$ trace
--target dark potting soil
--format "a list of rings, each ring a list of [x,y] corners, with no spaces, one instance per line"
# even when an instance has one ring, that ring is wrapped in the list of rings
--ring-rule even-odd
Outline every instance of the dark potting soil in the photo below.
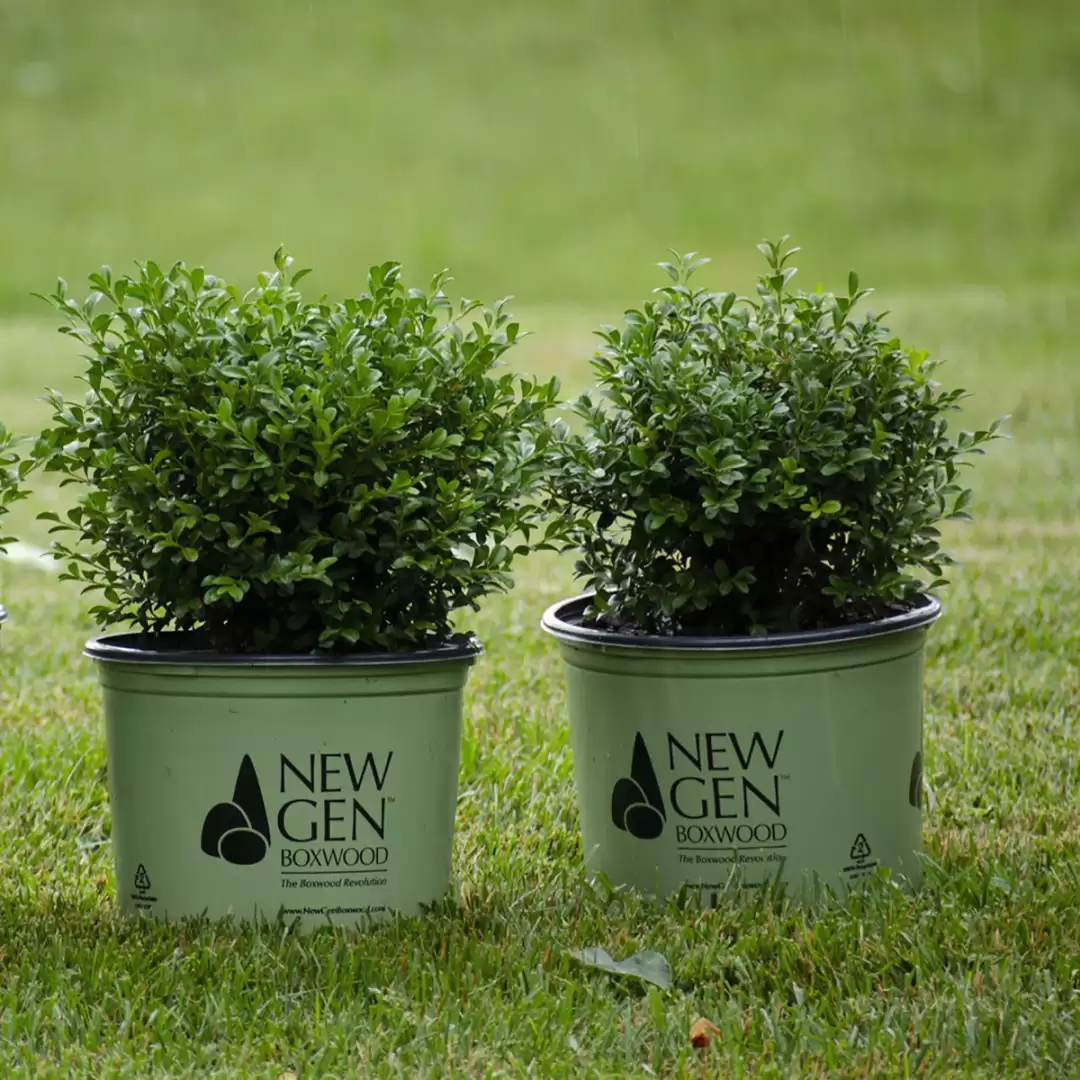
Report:
[[[563,616],[567,622],[585,629],[642,638],[723,638],[744,637],[765,638],[775,634],[786,635],[834,630],[871,625],[880,621],[909,613],[923,605],[921,599],[907,603],[893,602],[882,606],[876,614],[856,613],[841,613],[841,617],[831,622],[820,621],[792,628],[777,629],[757,628],[748,634],[738,634],[720,625],[706,623],[690,627],[681,627],[672,632],[649,631],[626,621],[582,615],[574,616]]]
[[[197,631],[163,631],[159,633],[136,632],[108,634],[88,644],[89,655],[112,659],[123,659],[122,652],[133,653],[128,658],[143,661],[188,662],[228,664],[275,663],[279,664],[356,663],[389,663],[450,658],[456,654],[474,655],[483,650],[476,638],[466,633],[406,651],[371,649],[334,652],[223,652],[212,645],[208,634]]]

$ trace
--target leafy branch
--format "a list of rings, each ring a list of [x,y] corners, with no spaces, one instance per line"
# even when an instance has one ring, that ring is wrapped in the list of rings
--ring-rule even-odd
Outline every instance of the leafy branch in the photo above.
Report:
[[[605,624],[662,633],[744,633],[806,629],[879,618],[943,583],[950,558],[939,545],[941,521],[966,517],[973,494],[960,480],[961,464],[999,434],[999,421],[984,430],[949,436],[947,418],[958,410],[964,391],[942,389],[933,378],[939,364],[891,335],[878,315],[854,316],[856,305],[870,293],[852,272],[846,294],[791,292],[793,253],[782,241],[759,245],[768,265],[753,299],[692,286],[691,277],[704,261],[692,253],[660,264],[671,280],[643,308],[626,313],[621,327],[603,327],[593,367],[603,402],[586,393],[572,406],[584,430],[561,435],[548,493],[579,555],[578,571],[595,594],[594,615]]]
[[[471,300],[454,306],[446,294],[447,273],[437,274],[426,291],[404,287],[399,264],[388,262],[370,269],[365,293],[336,303],[306,300],[296,286],[304,274],[282,250],[246,294],[198,267],[140,264],[135,275],[114,277],[108,267],[90,276],[90,295],[73,300],[62,281],[50,298],[89,353],[85,400],[51,394],[52,422],[35,445],[34,460],[84,489],[67,516],[50,515],[69,577],[103,596],[94,613],[105,625],[133,621],[145,631],[196,630],[223,651],[401,649],[449,636],[451,613],[509,585],[513,558],[550,541],[537,496],[549,468],[552,431],[545,414],[557,402],[557,382],[540,383],[499,369],[521,332],[502,302],[490,310]]]

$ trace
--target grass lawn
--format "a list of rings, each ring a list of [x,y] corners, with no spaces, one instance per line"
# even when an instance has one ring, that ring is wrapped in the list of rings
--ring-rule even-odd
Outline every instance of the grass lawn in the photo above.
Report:
[[[521,565],[516,590],[464,621],[486,641],[467,694],[452,896],[433,914],[360,933],[191,923],[173,928],[115,915],[100,690],[80,646],[94,631],[78,591],[40,568],[0,560],[0,597],[12,614],[0,635],[0,1071],[6,1076],[110,1077],[601,1076],[1075,1076],[1080,1068],[1080,363],[1075,341],[1080,315],[1080,23],[1065,2],[891,0],[813,5],[591,3],[435,5],[221,4],[0,2],[0,249],[0,420],[27,431],[44,416],[34,398],[44,384],[72,390],[76,358],[26,297],[61,273],[76,279],[102,261],[183,256],[231,274],[251,273],[283,238],[331,292],[358,288],[367,261],[402,256],[412,278],[450,262],[466,291],[492,296],[516,289],[524,323],[538,332],[521,348],[520,365],[584,386],[591,330],[660,281],[650,265],[668,243],[717,255],[706,281],[749,288],[754,241],[790,230],[806,247],[801,282],[841,285],[850,264],[883,292],[897,331],[951,361],[944,376],[973,390],[968,424],[1011,412],[1010,435],[976,464],[976,524],[948,531],[962,562],[929,642],[925,761],[934,804],[925,821],[926,885],[914,898],[884,883],[813,914],[774,901],[727,896],[716,910],[680,910],[590,884],[582,870],[560,662],[537,625],[545,605],[573,591],[570,561],[539,556]],[[650,947],[670,959],[676,986],[661,992],[578,967],[567,953],[592,945],[619,957]],[[33,513],[61,499],[51,488],[10,516],[27,543],[46,541]],[[708,1017],[721,1034],[701,1051],[687,1037],[694,1018]]]
[[[100,701],[93,672],[78,650],[92,629],[76,591],[37,569],[0,565],[0,593],[13,612],[0,655],[3,766],[0,770],[0,1056],[17,1075],[206,1076],[501,1075],[942,1075],[1071,1075],[1080,1059],[1080,668],[1080,503],[1080,370],[1070,352],[1080,293],[895,298],[903,329],[952,359],[950,377],[974,388],[973,418],[1012,410],[1012,436],[978,464],[977,523],[950,536],[965,564],[947,595],[946,616],[932,634],[928,671],[927,774],[937,803],[926,824],[927,882],[914,899],[884,884],[817,915],[732,896],[714,911],[665,909],[588,884],[582,871],[559,661],[536,625],[544,606],[572,588],[569,563],[540,557],[523,566],[514,595],[493,601],[472,621],[489,649],[470,679],[455,855],[457,895],[434,915],[359,934],[329,930],[305,937],[278,925],[257,932],[226,925],[152,926],[115,916]],[[567,951],[597,944],[619,957],[645,947],[661,950],[673,965],[677,989],[645,990],[575,966]],[[588,324],[547,316],[534,321],[549,327],[557,356],[534,337],[527,360],[537,368],[562,366],[567,350],[588,350]],[[36,325],[21,324],[0,339],[0,363],[13,347],[63,363],[55,341]],[[712,1019],[722,1034],[705,1052],[691,1049],[687,1030],[698,1015]],[[40,540],[21,506],[19,519]]]

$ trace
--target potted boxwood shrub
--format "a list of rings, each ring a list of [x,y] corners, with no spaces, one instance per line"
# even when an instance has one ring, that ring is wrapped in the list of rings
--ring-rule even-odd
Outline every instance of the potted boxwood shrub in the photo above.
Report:
[[[7,513],[12,503],[27,496],[27,490],[23,487],[22,481],[30,467],[29,460],[21,460],[15,450],[16,438],[0,423],[0,517]],[[0,557],[6,553],[6,545],[14,542],[14,538],[3,535],[4,524],[0,521]],[[6,608],[0,603],[0,626],[7,620]]]
[[[940,389],[932,379],[936,363],[892,337],[877,315],[851,315],[865,291],[852,273],[846,296],[788,291],[793,268],[780,244],[761,244],[769,264],[753,300],[692,287],[693,256],[663,266],[673,280],[640,310],[628,311],[621,328],[605,328],[593,367],[606,403],[584,396],[573,405],[582,429],[561,439],[553,483],[554,502],[566,518],[589,594],[553,605],[542,625],[558,639],[566,667],[581,823],[587,864],[613,881],[666,894],[686,884],[707,903],[735,877],[750,887],[778,879],[801,894],[816,881],[840,888],[886,867],[918,885],[922,767],[922,657],[927,628],[940,614],[933,593],[949,560],[939,547],[939,523],[965,516],[972,493],[959,482],[958,464],[996,434],[996,428],[951,437],[945,424],[964,392]]]
[[[463,683],[480,645],[453,630],[451,613],[509,585],[513,557],[543,543],[536,490],[548,466],[551,430],[545,416],[558,388],[495,370],[519,335],[502,302],[490,310],[465,301],[452,308],[441,273],[426,292],[404,287],[397,263],[371,269],[366,294],[338,302],[304,300],[291,259],[278,251],[275,268],[244,294],[198,267],[141,265],[133,276],[92,275],[86,301],[70,300],[62,281],[52,298],[88,351],[86,400],[49,396],[54,416],[34,449],[37,462],[84,488],[66,518],[53,517],[67,576],[102,595],[93,613],[102,624],[131,626],[88,643],[104,686],[114,849],[120,906],[170,918],[197,913],[300,917],[304,923],[353,923],[390,912],[414,912],[446,891],[456,799]]]

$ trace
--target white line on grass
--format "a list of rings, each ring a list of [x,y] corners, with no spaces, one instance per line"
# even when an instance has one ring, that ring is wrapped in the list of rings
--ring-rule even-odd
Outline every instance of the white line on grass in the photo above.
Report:
[[[24,543],[18,542],[8,546],[6,554],[0,554],[0,560],[4,560],[17,565],[35,566],[39,569],[51,574],[56,574],[58,570],[58,565],[52,556],[46,551]]]

